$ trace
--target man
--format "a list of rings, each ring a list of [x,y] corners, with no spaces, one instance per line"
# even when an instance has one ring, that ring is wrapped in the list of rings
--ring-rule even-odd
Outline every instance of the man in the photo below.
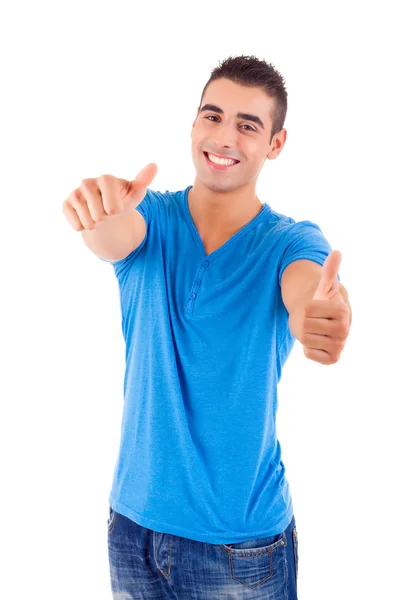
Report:
[[[276,433],[277,383],[296,338],[303,345],[305,357],[325,365],[337,363],[349,331],[351,314],[346,291],[337,276],[341,254],[332,250],[317,224],[284,216],[258,198],[255,189],[264,161],[277,158],[285,145],[287,97],[282,77],[272,66],[253,57],[229,58],[215,69],[205,87],[192,129],[192,154],[196,172],[195,184],[177,192],[156,192],[148,188],[156,173],[156,165],[149,164],[132,183],[109,176],[84,181],[63,205],[70,224],[82,233],[85,243],[100,259],[112,262],[120,290],[123,334],[126,342],[126,367],[120,449],[109,499],[108,542],[112,590],[115,598],[268,598],[276,600],[297,598],[298,543],[292,500]]]

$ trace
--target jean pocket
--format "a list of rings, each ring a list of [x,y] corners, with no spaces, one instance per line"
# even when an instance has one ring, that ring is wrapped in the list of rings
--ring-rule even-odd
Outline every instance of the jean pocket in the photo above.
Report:
[[[292,532],[293,536],[293,544],[294,554],[295,572],[296,582],[297,584],[298,566],[298,539],[297,528],[295,527]]]
[[[284,576],[284,562],[285,560],[284,549],[287,545],[287,540],[285,532],[273,536],[249,541],[223,545],[219,545],[228,556],[229,562],[230,577],[235,581],[247,587],[252,588],[258,587],[274,575],[278,577],[280,572]]]
[[[116,519],[116,515],[117,515],[116,511],[113,510],[111,506],[109,506],[109,516],[107,521],[107,525],[108,533],[111,533],[114,528]]]
[[[228,550],[241,550],[239,551],[248,550],[251,555],[256,550],[259,552],[267,551],[277,544],[283,540],[283,533],[272,536],[266,537],[253,540],[235,543],[229,544],[221,544],[222,547]]]

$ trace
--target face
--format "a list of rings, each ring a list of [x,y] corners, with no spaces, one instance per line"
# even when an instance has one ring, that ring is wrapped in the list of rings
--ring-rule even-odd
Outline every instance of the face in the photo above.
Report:
[[[246,87],[226,79],[218,79],[211,82],[205,93],[191,132],[192,144],[192,155],[198,178],[206,187],[219,192],[228,192],[250,184],[254,186],[265,160],[277,158],[286,140],[286,130],[282,129],[269,144],[272,124],[270,114],[274,101],[260,88]],[[209,153],[240,161],[228,166],[212,163],[208,157]]]

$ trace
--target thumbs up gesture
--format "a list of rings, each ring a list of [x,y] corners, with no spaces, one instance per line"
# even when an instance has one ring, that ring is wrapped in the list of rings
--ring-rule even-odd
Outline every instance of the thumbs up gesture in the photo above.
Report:
[[[300,338],[305,356],[310,359],[326,365],[338,362],[348,336],[351,322],[351,310],[341,292],[341,285],[337,277],[342,256],[339,251],[333,250],[326,259],[322,269],[321,279],[311,301],[305,305]]]

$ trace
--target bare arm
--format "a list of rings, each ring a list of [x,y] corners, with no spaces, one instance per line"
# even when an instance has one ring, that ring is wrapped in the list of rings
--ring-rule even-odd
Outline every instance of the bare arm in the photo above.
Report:
[[[146,234],[146,223],[142,215],[135,209],[131,213],[116,216],[97,225],[96,229],[90,230],[82,231],[82,238],[86,245],[93,253],[99,257],[113,262],[123,259],[141,244]]]

